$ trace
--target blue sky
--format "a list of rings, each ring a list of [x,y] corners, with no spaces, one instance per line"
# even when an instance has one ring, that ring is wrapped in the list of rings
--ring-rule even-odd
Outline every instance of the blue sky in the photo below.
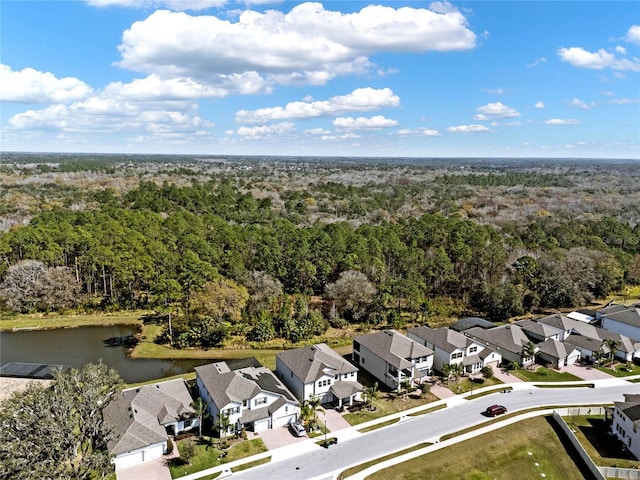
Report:
[[[345,1],[301,2],[198,0],[117,0],[19,1],[0,1],[0,148],[4,151],[284,155],[640,158],[640,3],[636,1],[473,1],[459,2],[383,1],[374,3]]]

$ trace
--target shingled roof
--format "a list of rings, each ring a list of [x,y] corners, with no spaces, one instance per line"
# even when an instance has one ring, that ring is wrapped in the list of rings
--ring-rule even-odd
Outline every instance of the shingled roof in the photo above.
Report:
[[[168,437],[164,425],[192,417],[194,412],[191,406],[192,400],[184,380],[178,379],[124,391],[105,408],[104,413],[105,421],[113,428],[114,436],[108,443],[108,450],[111,454],[116,455],[145,447],[149,445],[166,441]]]
[[[487,342],[501,349],[520,355],[522,351],[522,347],[529,342],[529,339],[521,328],[516,325],[504,325],[487,330],[477,327],[465,331],[465,335],[473,339],[478,339],[483,342]]]
[[[277,358],[292,371],[295,376],[301,380],[304,384],[314,382],[325,375],[333,375],[344,374],[352,372],[357,372],[358,368],[353,365],[325,344],[316,344],[309,346],[285,351],[277,354]]]
[[[426,326],[419,326],[414,328],[410,328],[408,332],[430,344],[431,344],[449,353],[457,349],[464,349],[471,343],[471,339],[460,333],[454,330],[444,327],[432,329]]]
[[[355,337],[354,341],[365,347],[394,367],[400,369],[412,368],[413,364],[410,360],[433,355],[433,351],[426,347],[394,330],[386,330],[381,332],[377,332]]]

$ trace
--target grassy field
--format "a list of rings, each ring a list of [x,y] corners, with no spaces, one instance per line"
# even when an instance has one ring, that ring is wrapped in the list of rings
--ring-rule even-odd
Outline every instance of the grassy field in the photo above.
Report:
[[[244,458],[267,451],[267,449],[262,439],[256,439],[244,441],[234,444],[229,448],[223,452],[217,448],[217,439],[205,436],[201,442],[197,438],[178,440],[178,452],[186,442],[195,442],[194,454],[187,465],[179,465],[179,461],[170,462],[169,468],[171,472],[172,478],[176,478]]]
[[[466,441],[394,466],[369,476],[369,480],[500,480],[542,478],[543,473],[545,480],[582,480],[588,477],[575,465],[573,452],[567,451],[554,426],[553,421],[544,417],[536,417]]]
[[[482,382],[472,382],[469,378],[465,377],[460,379],[459,381],[452,381],[450,380],[447,386],[454,393],[461,393],[470,392],[474,390],[503,383],[503,382],[495,377],[485,378],[481,378]]]
[[[72,328],[91,326],[134,325],[142,325],[141,317],[146,312],[135,311],[133,312],[122,312],[115,314],[94,314],[60,315],[53,314],[47,315],[22,315],[0,316],[0,331],[19,329],[39,329]]]
[[[564,382],[581,381],[582,379],[566,372],[560,372],[544,367],[538,367],[536,370],[520,369],[511,372],[525,382]]]
[[[430,393],[424,396],[420,397],[416,395],[398,395],[388,392],[382,392],[379,399],[373,401],[375,411],[369,411],[366,407],[356,412],[343,414],[343,418],[352,425],[356,425],[388,415],[437,401],[439,398]]]

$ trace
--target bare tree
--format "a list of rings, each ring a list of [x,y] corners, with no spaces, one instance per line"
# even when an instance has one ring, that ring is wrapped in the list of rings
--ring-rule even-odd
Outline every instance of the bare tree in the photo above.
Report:
[[[369,307],[373,301],[376,293],[376,288],[369,280],[365,274],[358,271],[350,270],[341,273],[337,281],[326,285],[325,291],[326,295],[329,299],[334,301],[339,312],[350,317],[356,321],[361,320],[366,314]]]

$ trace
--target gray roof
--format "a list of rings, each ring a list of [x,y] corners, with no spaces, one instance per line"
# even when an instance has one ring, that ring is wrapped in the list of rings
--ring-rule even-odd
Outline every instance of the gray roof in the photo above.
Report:
[[[445,327],[437,328],[433,329],[426,326],[419,326],[408,330],[408,332],[430,344],[435,346],[449,353],[457,349],[465,349],[471,342],[471,340],[463,334]]]
[[[622,412],[632,421],[634,425],[640,426],[640,403],[632,402],[614,402],[615,406]]]
[[[545,338],[549,338],[550,336],[557,335],[565,331],[555,326],[533,320],[527,319],[529,320],[521,320],[514,323],[522,328],[525,332],[540,337]]]
[[[598,310],[597,311],[596,313],[603,316],[615,313],[626,310],[628,307],[625,306],[620,304],[610,304],[603,308]]]
[[[577,334],[571,334],[565,339],[565,343],[589,350],[593,352],[603,351],[603,345],[601,340],[599,340]]]
[[[358,368],[349,362],[325,344],[317,344],[300,348],[285,351],[277,354],[277,358],[292,371],[294,375],[298,378],[305,384],[314,382],[326,374],[331,375],[344,374],[352,372],[358,372]]]
[[[363,386],[359,382],[341,381],[336,381],[331,385],[330,390],[336,398],[342,399],[347,398],[357,393],[362,392]]]
[[[471,328],[476,327],[480,327],[486,329],[495,327],[497,325],[495,323],[488,321],[479,317],[465,317],[460,319],[449,327],[452,329],[460,332]]]
[[[298,404],[297,400],[291,393],[269,369],[263,366],[258,367],[252,366],[231,370],[226,362],[218,362],[194,368],[216,406],[220,409],[232,402],[241,404],[245,400],[252,398],[261,392],[267,392],[285,397],[286,400]]]
[[[520,355],[523,346],[529,342],[529,339],[521,328],[516,325],[504,325],[485,330],[479,327],[475,327],[464,332],[468,336],[473,339],[478,339],[483,342],[487,342],[501,349]]]
[[[606,313],[602,315],[608,319],[610,319],[622,323],[637,327],[640,327],[640,303],[638,305],[626,308],[626,309],[611,313]]]
[[[410,360],[433,355],[433,351],[426,347],[394,330],[385,330],[385,331],[367,334],[355,337],[354,341],[365,347],[394,367],[400,369],[412,368],[413,364]]]
[[[114,436],[108,443],[108,450],[111,454],[116,455],[134,450],[167,440],[167,435],[164,425],[192,417],[194,412],[191,406],[192,400],[184,380],[178,379],[123,391],[118,397],[108,404],[104,411],[105,421],[113,428]]]
[[[558,359],[564,359],[568,357],[570,353],[574,350],[574,346],[569,344],[552,339],[548,339],[536,345],[539,349],[539,353],[545,354],[553,358]]]

